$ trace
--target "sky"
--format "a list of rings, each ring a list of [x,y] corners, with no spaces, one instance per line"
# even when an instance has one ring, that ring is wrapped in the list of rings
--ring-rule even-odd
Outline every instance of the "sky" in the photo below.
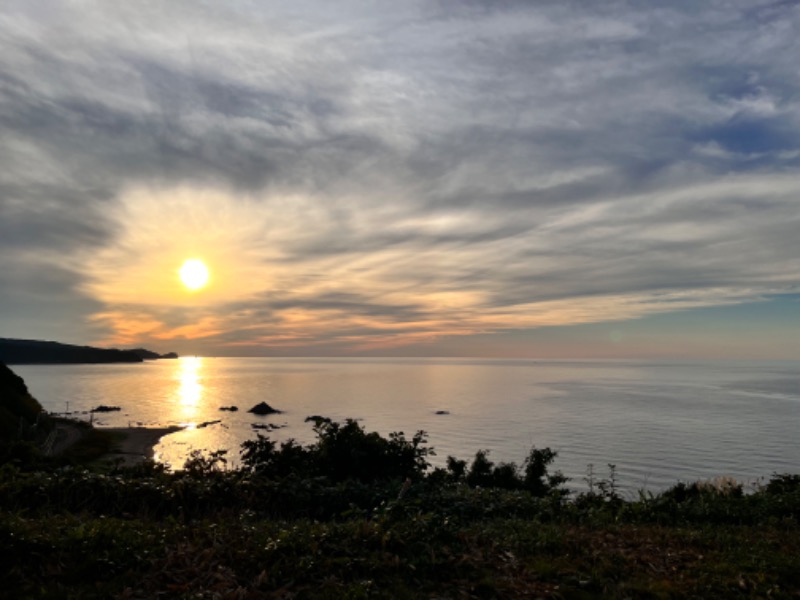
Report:
[[[0,21],[0,336],[220,356],[473,356],[549,358],[800,358],[800,2],[761,0],[666,1],[440,1],[144,2],[124,3],[5,0]],[[192,291],[181,283],[178,269],[187,258],[202,260],[211,274],[208,286]]]

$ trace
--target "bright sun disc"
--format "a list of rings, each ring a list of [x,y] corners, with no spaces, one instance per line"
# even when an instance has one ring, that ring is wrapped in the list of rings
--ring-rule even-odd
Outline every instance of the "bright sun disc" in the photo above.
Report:
[[[207,284],[209,277],[209,273],[207,268],[203,262],[197,259],[188,259],[183,264],[179,271],[180,278],[184,285],[191,290],[197,290],[203,287]]]

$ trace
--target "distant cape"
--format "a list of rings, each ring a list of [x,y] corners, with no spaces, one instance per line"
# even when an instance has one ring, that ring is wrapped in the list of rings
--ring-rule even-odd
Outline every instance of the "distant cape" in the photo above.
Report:
[[[49,341],[0,338],[0,362],[8,364],[55,364],[141,362],[159,358],[177,358],[177,354],[171,353],[163,355],[141,348],[131,350],[109,349],[72,345]]]

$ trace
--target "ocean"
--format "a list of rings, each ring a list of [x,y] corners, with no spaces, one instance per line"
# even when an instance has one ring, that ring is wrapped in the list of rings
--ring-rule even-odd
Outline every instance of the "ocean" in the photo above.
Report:
[[[553,467],[571,478],[569,488],[585,490],[588,469],[593,469],[596,478],[607,476],[609,463],[615,465],[620,489],[631,494],[641,489],[657,491],[677,483],[728,475],[753,486],[775,472],[800,473],[800,362],[559,361],[459,359],[214,358],[188,357],[135,364],[72,365],[12,365],[47,411],[89,420],[89,410],[101,404],[121,407],[119,412],[94,413],[94,423],[101,426],[184,426],[183,430],[164,437],[156,448],[157,459],[178,469],[192,450],[227,449],[234,465],[240,444],[260,432],[280,441],[291,437],[305,444],[315,439],[306,416],[319,415],[338,420],[357,419],[365,429],[383,434],[402,430],[409,438],[418,430],[425,430],[436,453],[431,462],[443,466],[449,454],[469,461],[478,449],[486,449],[494,462],[513,461],[520,465],[532,447],[549,447],[559,453]],[[263,417],[246,412],[262,400],[282,413]],[[276,425],[276,430],[254,429],[253,425]],[[237,412],[221,411],[220,407],[238,406]]]

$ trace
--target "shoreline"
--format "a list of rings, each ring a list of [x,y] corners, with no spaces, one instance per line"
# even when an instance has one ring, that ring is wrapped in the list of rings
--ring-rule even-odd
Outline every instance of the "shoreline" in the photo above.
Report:
[[[148,459],[154,458],[155,447],[163,436],[183,430],[182,427],[173,426],[169,427],[152,428],[144,427],[97,427],[96,429],[113,435],[116,439],[113,449],[103,458],[110,458],[119,457],[123,459],[122,466],[134,466]]]

